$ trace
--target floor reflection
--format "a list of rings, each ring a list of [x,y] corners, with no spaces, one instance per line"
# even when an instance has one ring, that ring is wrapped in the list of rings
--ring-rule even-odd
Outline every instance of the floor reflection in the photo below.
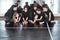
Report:
[[[0,39],[3,40],[51,40],[49,33],[47,29],[39,29],[37,30],[38,29],[34,30],[20,30],[20,28],[14,29],[9,29],[5,28],[5,24],[4,20],[0,20]],[[59,26],[60,22],[60,19],[58,19],[57,21],[56,19],[56,24],[54,26],[51,31],[52,33],[53,39],[55,40],[59,40],[60,38],[60,26],[59,28],[60,24]]]
[[[5,35],[1,33],[0,35],[4,35],[4,36],[0,36],[0,38],[2,38],[3,40],[8,40],[6,38],[8,38],[9,40],[40,40],[41,39],[41,40],[48,40],[49,39],[50,40],[50,37],[49,34],[47,30],[22,30],[21,32],[20,30],[15,30],[14,28],[13,30],[7,30],[7,31],[3,31],[4,33],[7,32],[7,35],[6,34]],[[8,37],[6,37],[6,36],[8,36]],[[5,39],[3,39],[4,37]],[[5,37],[4,36],[5,36]]]
[[[60,20],[56,21],[56,23],[52,30],[52,35],[54,40],[60,40],[60,21],[58,21]]]
[[[5,27],[5,21],[1,20],[0,21],[0,30],[6,30]]]

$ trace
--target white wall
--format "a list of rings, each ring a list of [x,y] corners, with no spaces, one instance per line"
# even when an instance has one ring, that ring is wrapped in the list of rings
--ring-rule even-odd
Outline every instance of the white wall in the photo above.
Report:
[[[7,11],[13,4],[17,2],[17,0],[0,0],[0,16],[4,16],[4,15]],[[31,0],[21,0],[20,6],[21,4],[22,8],[25,4],[25,2],[29,2],[29,4],[33,3],[33,1]]]
[[[34,0],[21,0],[21,5],[23,9],[24,6],[26,1],[27,2],[29,3],[29,5],[33,3]]]
[[[4,16],[4,15],[11,6],[12,5],[18,1],[16,0],[0,0],[0,16]],[[50,1],[44,0],[46,3],[47,5],[48,3],[48,5],[53,12],[55,16],[58,15],[56,16],[60,15],[60,3],[59,5],[60,1],[60,0],[48,0]],[[30,3],[29,4],[33,3],[34,0],[26,0],[21,0],[21,4],[19,4],[23,7],[24,6],[26,1]],[[35,0],[36,1],[39,3],[40,3],[40,0]]]
[[[58,11],[60,10],[58,10],[60,7],[59,6],[60,3],[59,2],[60,0],[48,0],[50,1],[45,0],[45,3],[48,4],[49,8],[53,11],[54,14],[60,14]],[[59,7],[59,8],[58,8],[58,7]]]
[[[0,16],[4,16],[4,15],[11,6],[12,4],[13,6],[13,1],[11,0],[0,0]]]

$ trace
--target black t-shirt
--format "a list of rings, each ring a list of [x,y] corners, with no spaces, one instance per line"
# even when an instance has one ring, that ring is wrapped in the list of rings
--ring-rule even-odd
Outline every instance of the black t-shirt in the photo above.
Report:
[[[42,15],[42,19],[38,21],[43,22],[44,20],[44,14],[43,13],[37,14],[36,12],[36,15],[38,15],[38,18],[36,19],[40,19]]]
[[[26,20],[27,17],[29,17],[29,13],[27,11],[26,14],[23,10],[22,14],[22,18],[24,18]]]
[[[30,7],[29,5],[28,5],[23,6],[28,8],[29,11]]]
[[[47,17],[48,21],[49,19],[49,13],[51,13],[51,20],[54,20],[55,19],[53,13],[50,11],[46,12],[44,12],[44,16],[46,13]],[[46,19],[46,16],[45,17]]]
[[[34,18],[36,11],[35,11],[32,9],[30,9],[29,12],[29,20],[35,21],[34,20]]]
[[[51,13],[51,20],[54,20],[55,19],[53,13],[52,12],[48,12]]]
[[[23,10],[20,5],[17,9],[17,13],[22,13],[22,9]]]

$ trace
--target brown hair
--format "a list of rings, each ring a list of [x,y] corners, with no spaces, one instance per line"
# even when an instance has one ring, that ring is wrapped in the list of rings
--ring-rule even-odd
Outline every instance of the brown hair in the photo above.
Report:
[[[37,8],[36,11],[43,11],[39,8]]]

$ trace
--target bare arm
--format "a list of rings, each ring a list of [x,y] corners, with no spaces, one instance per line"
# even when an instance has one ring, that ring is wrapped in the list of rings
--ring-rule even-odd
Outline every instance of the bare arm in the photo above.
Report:
[[[28,17],[25,19],[28,20]]]
[[[25,20],[23,17],[23,22]]]
[[[49,13],[49,22],[51,19],[51,13]]]
[[[42,19],[43,17],[42,15],[39,20],[38,18],[37,21]]]

